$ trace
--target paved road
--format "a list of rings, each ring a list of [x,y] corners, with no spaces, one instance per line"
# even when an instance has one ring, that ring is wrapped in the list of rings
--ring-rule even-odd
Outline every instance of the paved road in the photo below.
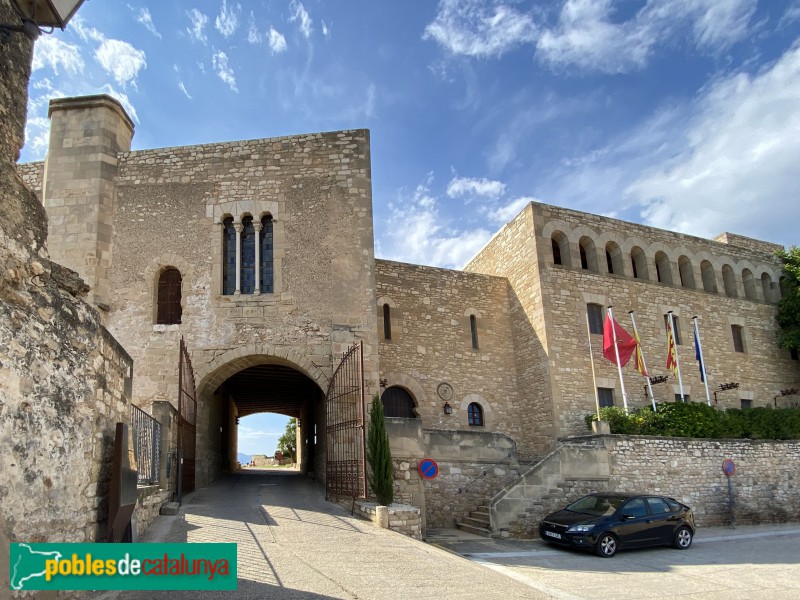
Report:
[[[451,530],[428,531],[428,540],[468,558],[476,563],[496,571],[560,600],[636,599],[725,600],[733,599],[776,600],[800,599],[800,522],[795,524],[725,528],[700,528],[692,547],[685,551],[663,548],[621,552],[613,558],[605,559],[586,553],[553,548],[540,541],[494,541]]]
[[[549,598],[548,594],[449,552],[376,527],[372,523],[350,516],[348,512],[325,500],[322,487],[296,472],[276,470],[250,470],[221,479],[210,487],[198,490],[185,503],[177,517],[159,517],[139,541],[146,542],[236,542],[238,546],[239,589],[235,592],[107,592],[95,598],[129,600],[145,598],[195,599],[199,596],[211,598],[306,599],[314,598],[373,599],[482,599]]]

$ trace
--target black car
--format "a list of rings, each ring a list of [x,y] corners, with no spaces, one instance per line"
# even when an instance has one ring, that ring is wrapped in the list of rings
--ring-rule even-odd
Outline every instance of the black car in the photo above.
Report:
[[[647,494],[605,493],[595,493],[581,498],[563,509],[546,516],[539,524],[540,538],[552,544],[575,548],[593,549],[600,557],[613,557],[619,549],[663,545],[670,545],[679,549],[688,549],[691,545],[696,528],[691,508],[671,498]]]

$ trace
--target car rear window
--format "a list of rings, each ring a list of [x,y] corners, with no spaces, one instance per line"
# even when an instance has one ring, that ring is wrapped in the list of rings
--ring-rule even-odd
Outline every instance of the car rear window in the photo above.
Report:
[[[666,499],[666,501],[669,507],[672,512],[677,512],[682,510],[684,508],[679,503],[671,499]]]
[[[670,506],[663,498],[647,498],[647,502],[650,508],[651,513],[655,515],[667,513],[676,511],[676,509]]]

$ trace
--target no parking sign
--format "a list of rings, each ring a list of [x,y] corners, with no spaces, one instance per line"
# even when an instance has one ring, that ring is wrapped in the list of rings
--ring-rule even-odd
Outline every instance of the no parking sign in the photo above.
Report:
[[[433,459],[426,458],[421,460],[418,464],[418,470],[420,475],[423,479],[430,480],[436,478],[438,475],[439,470],[438,465]]]

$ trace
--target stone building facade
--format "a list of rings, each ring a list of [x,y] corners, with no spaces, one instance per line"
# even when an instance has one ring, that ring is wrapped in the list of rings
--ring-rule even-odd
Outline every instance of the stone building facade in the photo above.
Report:
[[[603,401],[622,406],[622,391],[615,366],[602,358],[602,334],[587,334],[587,312],[614,305],[616,319],[629,331],[628,311],[633,310],[651,375],[667,374],[664,315],[671,311],[679,320],[683,391],[693,401],[706,401],[694,358],[692,318],[698,316],[713,403],[720,407],[774,405],[781,390],[800,387],[798,361],[775,345],[775,306],[779,298],[780,267],[771,244],[729,234],[708,240],[538,203],[529,204],[460,271],[399,263],[374,258],[369,131],[355,130],[131,152],[132,124],[120,105],[108,96],[56,100],[51,105],[51,140],[47,162],[18,166],[18,173],[40,198],[50,217],[50,254],[91,283],[93,300],[106,326],[134,359],[133,400],[147,410],[156,401],[176,402],[178,382],[178,343],[184,337],[195,369],[198,401],[197,484],[204,485],[235,464],[237,418],[260,411],[278,412],[299,418],[299,463],[303,469],[325,475],[326,391],[343,352],[355,342],[363,343],[366,398],[382,393],[390,415],[414,420],[424,435],[471,448],[465,462],[446,452],[451,485],[401,483],[418,458],[442,445],[406,444],[397,466],[400,493],[430,507],[429,519],[439,526],[469,503],[446,498],[489,469],[501,486],[517,471],[518,464],[546,455],[562,437],[585,433],[584,417],[595,410],[595,387],[602,389]],[[628,406],[646,405],[642,378],[629,367],[624,374]],[[509,450],[489,457],[473,449],[483,433],[487,440],[508,439]],[[674,375],[654,388],[657,402],[674,401],[679,391]],[[738,389],[718,391],[721,383],[738,383]],[[591,338],[597,385],[592,379]]]

